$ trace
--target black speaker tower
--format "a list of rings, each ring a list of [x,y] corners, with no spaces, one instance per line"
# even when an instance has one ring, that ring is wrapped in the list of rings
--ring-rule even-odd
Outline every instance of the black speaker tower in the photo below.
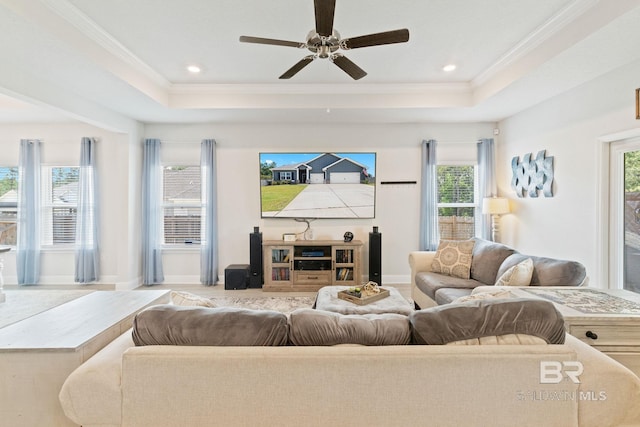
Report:
[[[259,230],[259,227],[254,227],[253,233],[250,233],[250,265],[249,288],[261,288],[264,282],[263,277],[263,271],[262,240],[262,234]]]
[[[378,227],[374,225],[373,230],[374,231],[369,233],[369,281],[372,281],[382,285],[381,280],[381,267],[382,263],[381,254],[382,249],[381,242],[381,233],[378,232]]]

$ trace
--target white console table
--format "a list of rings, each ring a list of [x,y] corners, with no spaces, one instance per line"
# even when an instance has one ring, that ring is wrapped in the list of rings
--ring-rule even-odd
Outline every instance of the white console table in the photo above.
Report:
[[[131,327],[133,318],[137,312],[151,305],[169,302],[170,290],[138,290],[134,291],[96,291],[17,322],[0,329],[0,424],[10,426],[74,426],[63,413],[58,400],[58,394],[63,383],[72,371],[102,348]],[[23,290],[35,295],[38,290]]]
[[[620,362],[640,376],[640,295],[630,291],[622,290],[601,289],[585,287],[536,287],[508,288],[516,297],[537,298],[548,300],[553,302],[564,317],[567,332]]]

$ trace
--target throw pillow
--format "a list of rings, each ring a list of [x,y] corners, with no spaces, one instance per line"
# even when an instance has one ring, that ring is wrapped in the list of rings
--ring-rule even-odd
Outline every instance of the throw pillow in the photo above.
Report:
[[[447,304],[416,311],[409,315],[409,321],[411,325],[413,342],[417,344],[446,344],[450,342],[488,337],[496,337],[512,334],[520,334],[538,337],[550,344],[563,344],[565,337],[565,328],[563,316],[558,312],[553,303],[549,301],[520,298],[512,299],[491,299],[479,300],[463,304]]]
[[[135,346],[150,345],[211,346],[278,346],[287,344],[288,334],[287,316],[279,312],[267,310],[254,310],[232,307],[209,308],[205,307],[188,307],[166,304],[149,307],[134,316],[132,336]]]
[[[533,260],[530,258],[527,259],[507,269],[496,281],[495,286],[528,286],[530,285],[533,273]]]
[[[293,311],[289,317],[289,339],[292,344],[298,346],[328,346],[352,344],[372,346],[393,345],[404,345],[409,344],[411,337],[409,324],[407,316],[393,313],[354,315],[346,315],[333,312],[304,308]]]
[[[511,292],[508,290],[495,290],[491,291],[481,292],[477,293],[460,297],[451,302],[452,304],[461,303],[472,301],[488,299],[511,298]]]
[[[174,305],[185,306],[197,306],[208,307],[212,308],[216,306],[211,300],[188,292],[180,291],[172,291],[170,295],[171,301]]]
[[[472,258],[472,254],[475,242],[474,240],[459,241],[445,240],[441,240],[435,254],[431,267],[432,272],[438,273],[465,279],[470,279],[470,274]]]

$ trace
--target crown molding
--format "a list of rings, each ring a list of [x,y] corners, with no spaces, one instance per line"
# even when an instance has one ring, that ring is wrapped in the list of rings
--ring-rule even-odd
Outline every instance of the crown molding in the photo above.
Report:
[[[471,85],[476,88],[481,86],[493,78],[499,73],[507,68],[528,54],[542,43],[561,30],[587,11],[595,6],[601,0],[575,0],[569,4],[529,34],[496,61],[489,67],[472,80]]]
[[[389,94],[411,94],[448,93],[465,94],[471,91],[470,83],[462,83],[444,83],[404,84],[400,83],[392,84],[275,84],[171,84],[169,90],[170,95],[191,94],[197,93],[213,95],[218,94],[269,94],[302,95],[306,94],[313,95],[325,95],[329,94],[350,95]]]
[[[39,0],[45,5],[59,16],[70,24],[86,37],[94,42],[111,54],[115,56],[131,67],[148,78],[155,84],[164,88],[168,88],[171,84],[168,80],[139,58],[85,14],[67,0]]]

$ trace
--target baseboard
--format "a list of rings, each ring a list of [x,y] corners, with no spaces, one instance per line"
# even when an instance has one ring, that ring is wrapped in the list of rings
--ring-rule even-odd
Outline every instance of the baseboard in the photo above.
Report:
[[[162,284],[165,285],[200,285],[201,283],[199,275],[173,275],[169,276],[165,276],[164,280]],[[216,284],[223,284],[224,280],[223,276],[218,275],[217,279]]]
[[[383,275],[382,278],[382,283],[385,284],[410,284],[411,282],[410,275]]]

